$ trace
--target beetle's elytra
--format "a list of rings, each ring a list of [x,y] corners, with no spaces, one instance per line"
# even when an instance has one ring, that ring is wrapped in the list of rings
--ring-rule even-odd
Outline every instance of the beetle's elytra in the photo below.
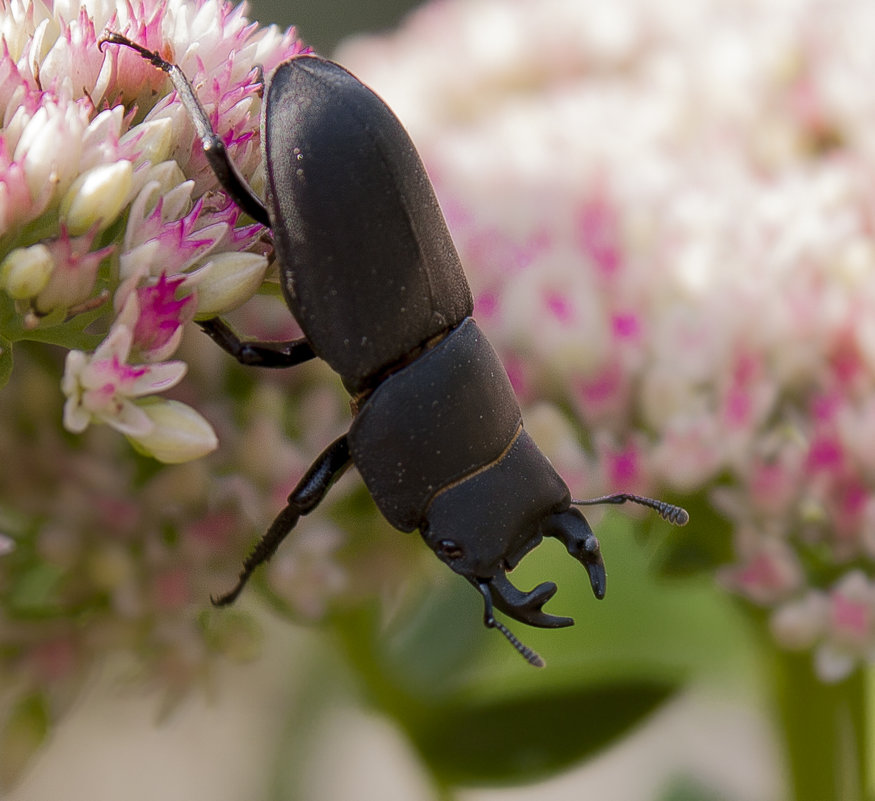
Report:
[[[382,100],[339,65],[312,55],[298,56],[280,65],[268,79],[261,125],[262,153],[267,173],[267,196],[262,204],[238,174],[181,69],[119,34],[110,34],[101,42],[129,46],[169,75],[195,125],[209,161],[221,185],[245,212],[272,230],[284,298],[306,337],[290,342],[243,341],[219,318],[199,323],[207,334],[243,365],[288,368],[314,357],[324,359],[339,375],[354,399],[355,416],[349,432],[328,446],[291,493],[286,506],[246,560],[235,587],[213,602],[221,606],[233,602],[256,567],[268,559],[302,516],[316,507],[334,482],[351,464],[356,466],[382,514],[401,531],[418,530],[438,557],[475,586],[485,601],[485,624],[501,631],[530,663],[542,666],[540,657],[521,643],[494,617],[493,606],[518,621],[543,628],[572,625],[572,618],[550,615],[541,609],[557,588],[548,581],[525,593],[515,587],[505,574],[546,536],[557,537],[585,567],[595,596],[604,597],[606,578],[599,543],[577,505],[633,501],[655,508],[667,521],[683,525],[689,517],[683,509],[663,502],[622,493],[585,501],[572,501],[568,488],[523,428],[519,406],[500,360],[471,316],[473,303],[465,275],[424,167],[406,131]]]

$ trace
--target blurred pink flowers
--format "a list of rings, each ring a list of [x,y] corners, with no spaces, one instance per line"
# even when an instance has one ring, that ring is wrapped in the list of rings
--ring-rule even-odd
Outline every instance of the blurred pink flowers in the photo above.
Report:
[[[349,44],[339,58],[384,96],[409,128],[432,174],[475,294],[476,316],[500,352],[525,407],[527,426],[580,498],[615,490],[684,496],[697,508],[689,533],[712,547],[724,534],[705,529],[706,504],[724,519],[731,538],[708,553],[718,583],[750,604],[781,648],[803,652],[821,680],[848,687],[875,658],[875,99],[874,7],[862,0],[824,6],[814,0],[448,0],[424,6],[397,35]],[[116,30],[180,63],[245,178],[262,194],[259,75],[303,49],[293,33],[258,27],[220,0],[8,1],[0,4],[0,316],[0,463],[16,467],[0,472],[0,744],[18,743],[21,764],[0,765],[0,783],[18,774],[93,665],[109,654],[133,655],[139,673],[175,697],[208,674],[217,657],[245,658],[257,651],[257,628],[244,612],[209,613],[205,599],[237,574],[239,556],[319,450],[348,425],[348,401],[318,364],[267,377],[248,374],[210,344],[198,349],[188,323],[242,307],[263,286],[271,243],[218,189],[184,109],[162,75],[131,51],[96,46],[104,30]],[[376,511],[342,483],[261,575],[276,607],[311,620],[378,591],[389,608],[415,579],[417,559],[395,532],[385,548]],[[300,334],[276,297],[240,308],[241,331],[284,340]],[[59,346],[67,369],[47,355],[43,343]],[[826,726],[811,726],[818,743],[831,739]]]
[[[706,495],[733,527],[736,559],[718,571],[724,585],[772,612],[774,634],[785,646],[816,648],[820,677],[836,681],[875,656],[875,627],[834,611],[850,596],[866,622],[871,618],[875,568],[875,108],[870,85],[875,9],[867,2],[844,2],[828,9],[815,2],[610,2],[481,0],[427,6],[393,37],[349,43],[340,57],[378,90],[408,125],[432,174],[475,292],[478,316],[505,359],[518,390],[531,401],[548,396],[573,412],[589,444],[552,453],[581,496],[619,489]],[[802,638],[789,622],[814,605],[826,609]],[[536,429],[535,436],[548,444],[554,437]]]
[[[340,58],[385,97],[411,131],[435,182],[475,293],[476,315],[499,350],[524,404],[527,425],[579,497],[617,490],[685,495],[720,512],[732,529],[732,555],[714,568],[720,584],[765,611],[775,640],[787,649],[810,650],[820,678],[838,682],[875,657],[875,98],[874,6],[849,0],[830,8],[793,0],[666,0],[453,0],[426,6],[396,36],[350,44]],[[0,377],[5,382],[0,462],[8,465],[0,495],[0,623],[5,693],[0,693],[0,739],[16,740],[17,702],[35,697],[57,716],[92,660],[110,651],[133,652],[174,693],[204,674],[216,654],[245,656],[253,651],[251,623],[231,610],[211,627],[204,600],[237,572],[237,557],[317,451],[348,424],[346,401],[316,365],[265,380],[242,376],[226,354],[185,344],[186,323],[239,308],[259,290],[268,270],[270,245],[218,188],[186,116],[163,76],[130,51],[96,46],[107,27],[173,58],[189,77],[242,173],[261,195],[259,76],[303,48],[291,32],[260,28],[219,0],[56,3],[8,0],[0,9]],[[360,559],[329,515],[346,501],[342,482],[302,536],[281,551],[263,574],[277,601],[302,616],[321,616],[337,594],[386,592],[385,575],[404,580],[415,561],[400,538]],[[247,334],[282,339],[296,335],[287,311],[276,298],[244,316]],[[27,340],[61,346],[67,371],[34,358]],[[356,528],[379,532],[376,511],[356,509]],[[63,435],[45,422],[61,418],[59,384],[66,399]],[[189,462],[217,447],[216,425],[225,447],[209,460]],[[144,467],[133,451],[172,465]]]

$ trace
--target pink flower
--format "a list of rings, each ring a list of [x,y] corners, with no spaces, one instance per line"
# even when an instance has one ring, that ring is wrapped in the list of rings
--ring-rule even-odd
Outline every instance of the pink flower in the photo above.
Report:
[[[773,605],[790,597],[804,585],[802,568],[790,543],[775,537],[769,537],[751,527],[737,532],[739,548],[743,555],[739,564],[723,569],[719,574],[719,578],[724,585],[762,606]]]
[[[193,298],[188,296],[176,301],[174,292],[184,279],[179,277],[169,280],[162,273],[156,285],[143,287],[137,290],[140,313],[134,332],[134,341],[139,349],[144,352],[161,353],[162,349],[169,349],[171,353],[175,348],[168,348],[168,344],[178,336],[187,316],[186,309],[193,311],[192,304]]]
[[[777,638],[789,648],[815,648],[815,666],[823,681],[834,682],[846,678],[860,660],[875,661],[875,583],[859,570],[849,572],[825,592],[811,590],[802,599],[785,604],[776,611],[772,619],[772,628]]]
[[[133,330],[132,348],[147,362],[160,361],[175,352],[181,338],[183,325],[193,317],[195,309],[194,298],[190,293],[177,299],[178,292],[185,284],[187,279],[182,274],[169,279],[163,272],[156,282],[133,288],[138,282],[138,276],[134,276],[122,286],[116,294],[116,302],[123,304],[118,319]]]
[[[228,225],[223,221],[212,222],[209,215],[202,217],[203,199],[198,200],[190,212],[179,218],[165,221],[163,213],[165,202],[160,198],[151,213],[135,230],[131,224],[125,239],[125,251],[121,257],[121,270],[124,277],[132,275],[142,267],[147,267],[156,274],[167,272],[174,274],[186,270],[194,263],[209,254],[228,234]],[[190,193],[192,188],[189,184],[186,188]]]
[[[141,408],[135,403],[135,399],[164,391],[178,383],[187,371],[184,362],[167,362],[150,365],[128,365],[127,361],[133,341],[132,331],[125,324],[117,324],[91,357],[77,350],[69,351],[62,387],[68,398],[64,412],[64,424],[72,432],[82,432],[91,422],[104,422],[125,434],[135,437],[149,433],[153,425]]]
[[[86,301],[92,294],[100,265],[114,250],[112,245],[97,249],[92,249],[97,231],[91,231],[81,236],[71,238],[63,226],[55,240],[48,243],[47,247],[54,264],[54,268],[48,283],[36,296],[33,302],[34,310],[40,314],[46,314],[56,309],[69,310]]]

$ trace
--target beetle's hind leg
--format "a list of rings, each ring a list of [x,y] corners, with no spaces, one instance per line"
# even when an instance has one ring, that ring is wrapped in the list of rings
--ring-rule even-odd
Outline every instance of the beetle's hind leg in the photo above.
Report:
[[[107,43],[125,46],[133,50],[157,68],[167,73],[194,125],[207,159],[219,183],[237,205],[255,220],[265,226],[270,228],[270,221],[264,204],[253,192],[230,159],[220,136],[214,131],[207,115],[186,76],[178,66],[167,61],[159,55],[115,32],[104,35],[99,44],[100,50]]]
[[[241,340],[229,325],[220,318],[211,318],[197,323],[206,334],[223,349],[243,365],[272,368],[283,368],[295,366],[316,356],[307,338],[285,341],[257,341]]]
[[[245,561],[234,588],[222,595],[211,599],[215,606],[225,606],[234,602],[257,567],[267,561],[274,554],[281,543],[296,525],[301,516],[310,512],[321,502],[332,485],[352,463],[346,434],[335,441],[323,451],[289,496],[287,505],[279,514]]]

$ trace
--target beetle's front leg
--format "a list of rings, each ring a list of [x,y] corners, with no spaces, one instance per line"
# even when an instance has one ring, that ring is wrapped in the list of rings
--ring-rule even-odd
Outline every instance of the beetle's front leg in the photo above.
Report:
[[[281,543],[296,525],[300,517],[316,508],[332,485],[352,463],[346,434],[332,443],[316,460],[289,496],[287,505],[279,514],[245,561],[235,586],[225,594],[211,599],[215,606],[224,606],[234,602],[257,567],[265,562],[274,554]]]
[[[297,365],[315,357],[312,347],[306,338],[286,341],[242,341],[229,325],[219,318],[212,318],[197,323],[206,334],[223,349],[243,365],[272,368],[284,368]]]
[[[167,73],[200,138],[204,153],[219,183],[237,205],[255,220],[265,226],[271,227],[266,207],[248,185],[229,157],[222,139],[214,130],[205,111],[186,76],[178,66],[165,60],[157,53],[146,48],[118,33],[112,32],[106,34],[99,43],[100,50],[107,43],[125,46],[133,50],[157,68]],[[263,86],[263,75],[260,80]]]

